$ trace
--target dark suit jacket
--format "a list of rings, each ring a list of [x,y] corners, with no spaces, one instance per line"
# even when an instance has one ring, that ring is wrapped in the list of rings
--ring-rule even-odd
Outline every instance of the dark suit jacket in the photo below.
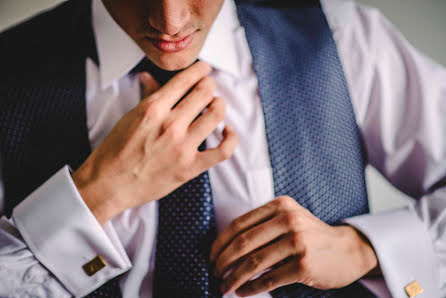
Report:
[[[37,16],[28,21],[0,34],[0,151],[2,156],[6,203],[5,210],[6,215],[10,216],[13,208],[30,193],[66,164],[76,169],[90,153],[90,147],[86,123],[85,96],[85,63],[87,56],[98,62],[91,22],[91,0],[77,0],[66,2],[55,9]]]

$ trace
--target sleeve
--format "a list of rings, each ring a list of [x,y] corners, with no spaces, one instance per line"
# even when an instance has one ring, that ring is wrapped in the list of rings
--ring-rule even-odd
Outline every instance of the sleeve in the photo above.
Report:
[[[446,297],[446,190],[445,186],[446,172],[446,69],[417,51],[378,10],[348,1],[340,1],[344,10],[348,7],[348,13],[338,13],[325,2],[329,14],[327,18],[332,27],[349,86],[359,128],[362,133],[370,165],[374,167],[395,187],[414,198],[413,204],[404,208],[350,218],[345,221],[359,230],[369,238],[376,252],[383,274],[381,285],[387,287],[393,297],[408,297],[406,287],[416,280],[425,291],[416,297]],[[368,281],[365,277],[362,282],[368,286]],[[349,16],[348,22],[344,16]]]
[[[445,251],[446,235],[445,229],[446,225],[446,188],[428,196],[424,197],[417,203],[401,209],[388,211],[370,215],[365,215],[347,219],[345,222],[355,227],[368,237],[374,248],[377,255],[385,283],[381,287],[386,286],[390,292],[392,297],[399,298],[407,298],[406,287],[415,281],[422,287],[423,293],[416,297],[445,297],[446,293],[446,255]],[[364,278],[360,281],[373,290],[370,286],[370,278]]]
[[[9,285],[16,291],[23,291],[34,288],[38,291],[44,291],[48,289],[54,289],[61,292],[66,291],[77,297],[85,296],[109,280],[125,272],[131,268],[131,264],[110,222],[101,227],[83,201],[72,180],[68,166],[65,166],[14,209],[12,217],[6,226],[4,218],[0,227],[0,280],[10,272],[14,273],[7,278],[12,281]],[[40,287],[34,287],[36,279],[41,283]]]
[[[63,285],[40,263],[37,260],[27,247],[11,220],[7,220],[4,216],[0,221],[0,297],[71,297],[71,295]]]

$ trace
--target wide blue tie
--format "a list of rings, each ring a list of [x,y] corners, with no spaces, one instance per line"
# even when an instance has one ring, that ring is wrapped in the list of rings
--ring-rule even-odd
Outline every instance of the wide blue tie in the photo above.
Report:
[[[238,13],[239,19],[245,30],[259,84],[259,93],[262,103],[276,196],[287,195],[292,197],[319,218],[330,224],[339,223],[342,219],[368,212],[368,203],[364,176],[365,156],[345,78],[331,31],[318,1],[249,1],[238,1]],[[326,291],[316,289],[300,284],[295,284],[277,289],[271,293],[275,297],[375,297],[365,288],[357,282],[345,288]]]

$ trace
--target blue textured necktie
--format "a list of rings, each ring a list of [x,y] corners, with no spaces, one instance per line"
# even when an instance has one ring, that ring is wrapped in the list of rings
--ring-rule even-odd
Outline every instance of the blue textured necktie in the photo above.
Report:
[[[319,218],[330,224],[339,223],[342,219],[368,212],[368,206],[364,175],[365,158],[361,140],[343,71],[331,31],[318,1],[249,1],[239,1],[238,16],[245,30],[259,84],[259,93],[262,103],[276,196],[287,195],[292,197]],[[296,283],[276,290],[271,293],[274,297],[376,297],[357,282],[342,289],[324,291]]]

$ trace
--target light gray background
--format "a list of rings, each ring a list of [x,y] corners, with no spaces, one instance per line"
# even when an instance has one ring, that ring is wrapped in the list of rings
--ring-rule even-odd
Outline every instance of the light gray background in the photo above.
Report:
[[[444,65],[446,65],[446,37],[445,33],[446,27],[446,0],[358,0],[368,5],[377,7],[401,30],[411,43],[428,55]],[[408,203],[411,200],[403,194],[396,190],[389,184],[373,169],[369,167],[367,170],[367,180],[369,192],[371,210],[374,212],[398,207]],[[0,30],[6,28],[35,13],[40,10],[50,7],[62,1],[60,0],[0,0]]]

